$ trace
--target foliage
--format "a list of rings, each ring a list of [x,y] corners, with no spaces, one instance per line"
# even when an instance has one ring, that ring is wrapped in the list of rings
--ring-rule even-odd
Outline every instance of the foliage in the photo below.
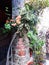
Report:
[[[11,28],[10,24],[5,23],[7,24],[5,24],[5,29],[6,29],[10,30]]]
[[[1,26],[0,31],[1,32],[3,33],[0,33],[1,35],[4,34],[9,33],[12,29],[11,25],[9,23],[5,23],[3,29]]]
[[[33,49],[33,53],[34,53],[35,65],[37,65],[38,64],[38,62],[43,61],[43,59],[41,55],[42,55],[42,47],[44,45],[45,41],[41,39],[40,39],[40,37],[38,37],[38,34],[36,34],[38,32],[34,33],[34,29],[32,28],[32,29],[30,29],[30,31],[28,31],[27,35],[28,35],[28,37],[30,41],[30,46]],[[39,0],[36,0],[36,1],[35,0],[32,2],[29,3],[29,6],[31,9],[28,8],[28,6],[27,6],[27,10],[32,10],[34,14],[37,15],[37,17],[38,17],[38,14],[39,14],[40,10],[42,10],[44,7],[48,6],[45,1],[39,1]],[[33,26],[35,27],[36,30],[36,25]],[[35,2],[34,1],[35,1]],[[44,4],[43,4],[44,3]],[[37,19],[38,19],[38,18]],[[37,23],[36,23],[37,24]]]
[[[14,26],[18,29],[17,30],[21,31],[19,30],[23,31],[22,30],[24,26],[29,32],[29,30],[33,30],[33,33],[36,33],[36,27],[35,27],[38,21],[38,18],[34,11],[34,9],[30,6],[32,5],[27,4],[26,3],[24,8],[20,10],[21,20],[21,24],[19,25]],[[13,28],[11,24],[14,23],[10,21],[7,23],[5,23],[5,29],[4,27],[6,33],[6,29],[8,31],[12,29]],[[15,19],[14,22],[15,24]]]
[[[44,60],[43,56],[42,47],[44,45],[45,41],[41,40],[38,36],[39,35],[33,34],[32,30],[31,32],[30,30],[27,34],[30,41],[30,46],[33,50],[34,58],[35,65],[38,65],[39,62],[43,62]]]
[[[0,35],[2,35],[10,32],[10,30],[9,29],[1,28],[0,29]]]
[[[27,27],[28,25],[28,30],[32,30],[34,32],[32,33],[37,33],[36,30],[36,25],[39,20],[38,21],[38,17],[35,11],[32,6],[27,3],[26,5],[25,3],[25,7],[21,10],[20,11],[20,15],[22,16],[21,23],[26,25]]]
[[[41,8],[48,7],[49,5],[49,0],[30,0],[31,5],[32,4],[37,8]]]
[[[34,30],[34,34],[36,30],[35,26],[38,20],[37,16],[38,18],[37,14],[39,14],[40,10],[48,6],[49,6],[49,0],[30,0],[30,2],[29,3],[25,3],[25,8],[24,6],[23,10],[20,11],[20,15],[22,16],[22,20],[21,20],[23,23],[27,23],[27,26],[29,24],[30,29]],[[7,28],[3,30],[5,30],[9,28],[11,30],[10,27],[11,29],[11,27],[10,23],[6,24],[5,23],[5,28]],[[6,7],[7,12],[8,10],[8,8]],[[25,21],[26,21],[27,22],[25,22]],[[16,25],[16,27],[17,27],[17,26]]]
[[[34,32],[30,31],[27,33],[29,40],[30,38],[30,43],[31,47],[35,48],[33,50],[35,49],[35,51],[39,51],[41,49],[45,42],[39,38],[38,39],[38,35],[32,33]]]
[[[48,7],[49,7],[49,0],[28,0],[30,1],[29,4],[29,6],[30,4],[32,8],[33,6],[33,8],[37,13],[38,15],[39,13],[43,8]]]

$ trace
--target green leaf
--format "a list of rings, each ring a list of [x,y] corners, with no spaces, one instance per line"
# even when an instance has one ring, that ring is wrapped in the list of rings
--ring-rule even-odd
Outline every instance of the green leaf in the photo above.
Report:
[[[5,23],[7,24],[5,24],[5,29],[6,29],[10,30],[11,28],[10,24]]]
[[[29,9],[29,4],[27,2],[25,5],[26,10],[28,11]]]

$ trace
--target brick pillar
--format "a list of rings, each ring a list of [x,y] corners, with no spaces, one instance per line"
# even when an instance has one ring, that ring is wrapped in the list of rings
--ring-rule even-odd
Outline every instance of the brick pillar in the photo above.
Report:
[[[18,38],[16,37],[13,43],[13,60],[15,63],[15,65],[26,65],[27,63],[30,59],[29,46],[29,41],[27,37],[22,38]]]

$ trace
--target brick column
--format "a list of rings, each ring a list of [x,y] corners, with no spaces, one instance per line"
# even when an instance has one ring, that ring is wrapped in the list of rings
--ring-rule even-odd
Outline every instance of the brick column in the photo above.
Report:
[[[27,63],[30,59],[29,46],[29,41],[27,37],[21,38],[16,37],[13,43],[13,60],[15,64],[16,65],[26,65]]]

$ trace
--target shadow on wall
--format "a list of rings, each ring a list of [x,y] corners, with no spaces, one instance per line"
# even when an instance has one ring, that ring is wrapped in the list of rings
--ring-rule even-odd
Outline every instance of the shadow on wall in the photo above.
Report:
[[[11,0],[6,1],[8,0],[0,0],[0,27],[4,27],[3,26],[5,22],[8,17],[11,18],[12,14],[12,8],[11,5],[12,7]]]
[[[10,33],[4,35],[0,35],[0,61],[4,60],[6,57],[7,51],[12,37],[12,34]]]

